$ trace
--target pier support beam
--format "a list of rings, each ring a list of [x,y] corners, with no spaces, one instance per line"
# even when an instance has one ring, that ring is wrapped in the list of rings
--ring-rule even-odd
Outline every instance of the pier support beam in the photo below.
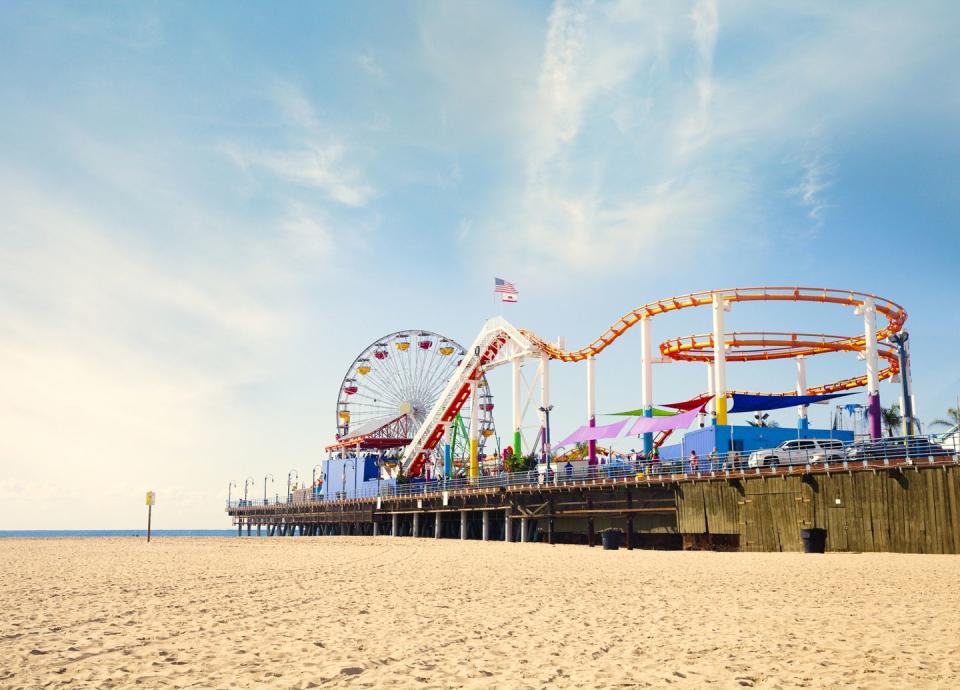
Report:
[[[372,532],[374,537],[379,536],[379,523],[377,519],[375,518],[373,522],[372,528]]]
[[[626,518],[625,533],[626,547],[629,551],[633,549],[633,514],[632,510],[633,506],[632,496],[632,492],[628,490],[626,493],[626,502],[628,510],[628,517]]]
[[[505,512],[504,525],[504,541],[508,543],[512,542],[512,524],[511,515],[509,511]]]
[[[412,536],[416,538],[420,536],[419,525],[419,520],[420,514],[416,512],[413,515]]]
[[[588,534],[588,546],[593,547],[595,544],[595,533],[594,518],[591,512],[587,520]],[[589,497],[586,501],[586,506],[588,511],[592,510],[593,506],[593,501]]]
[[[252,525],[250,521],[248,519],[247,524],[247,535],[248,537],[252,535]]]
[[[436,540],[442,538],[442,513],[439,511],[435,513],[435,523],[434,536]]]
[[[520,538],[521,543],[527,543],[527,538],[528,518],[522,516],[520,522],[521,526],[520,531],[521,531]]]
[[[398,536],[398,516],[395,512],[392,516],[391,536],[395,537]]]
[[[489,541],[489,527],[490,529],[489,511],[485,510],[482,513],[482,541]]]
[[[468,524],[468,511],[464,510],[460,510],[460,540],[467,540]]]
[[[238,528],[238,537],[242,537],[242,525],[243,527],[242,519],[238,519],[238,524],[237,522]]]
[[[547,522],[547,543],[552,545],[554,542],[554,500],[552,496],[548,498],[548,504],[547,511],[548,509]]]
[[[261,535],[261,525],[259,522],[257,525],[257,536],[260,537]]]

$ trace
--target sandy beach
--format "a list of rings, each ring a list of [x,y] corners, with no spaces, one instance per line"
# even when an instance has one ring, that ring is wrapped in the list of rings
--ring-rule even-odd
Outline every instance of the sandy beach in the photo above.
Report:
[[[427,688],[661,687],[770,688],[813,687],[901,688],[960,687],[960,557],[881,554],[788,554],[624,551],[610,552],[582,547],[380,538],[160,539],[148,545],[141,539],[0,540],[0,660],[0,688],[410,687]]]

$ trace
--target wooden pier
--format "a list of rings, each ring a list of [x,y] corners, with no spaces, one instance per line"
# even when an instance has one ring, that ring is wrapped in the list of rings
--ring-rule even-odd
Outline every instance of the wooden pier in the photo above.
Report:
[[[239,534],[267,536],[320,535],[382,535],[598,545],[600,531],[614,527],[624,532],[626,548],[709,549],[752,551],[802,551],[800,529],[817,528],[826,530],[826,551],[873,551],[960,554],[960,466],[956,455],[870,464],[858,463],[774,468],[652,477],[599,478],[552,484],[529,484],[394,496],[227,507]]]

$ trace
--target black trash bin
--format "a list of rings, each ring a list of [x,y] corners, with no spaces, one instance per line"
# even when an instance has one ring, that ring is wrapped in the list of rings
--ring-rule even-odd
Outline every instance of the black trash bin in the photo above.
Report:
[[[622,542],[623,536],[622,530],[609,529],[601,532],[602,544],[604,550],[618,550]]]
[[[812,528],[810,529],[801,529],[801,536],[803,543],[804,553],[825,553],[826,530],[819,528]]]

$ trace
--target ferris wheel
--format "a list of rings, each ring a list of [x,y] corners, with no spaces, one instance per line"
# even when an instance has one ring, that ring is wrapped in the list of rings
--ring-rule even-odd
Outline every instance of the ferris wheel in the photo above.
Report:
[[[411,435],[422,425],[465,354],[464,348],[453,340],[429,331],[409,330],[396,332],[378,339],[357,356],[346,373],[339,390],[336,415],[337,439],[343,439],[361,436],[402,419],[408,421]],[[487,381],[484,377],[478,384],[478,435],[480,446],[495,433],[493,417],[494,404]],[[452,451],[455,458],[463,458],[469,454],[468,422],[471,412],[469,399],[454,422]]]

